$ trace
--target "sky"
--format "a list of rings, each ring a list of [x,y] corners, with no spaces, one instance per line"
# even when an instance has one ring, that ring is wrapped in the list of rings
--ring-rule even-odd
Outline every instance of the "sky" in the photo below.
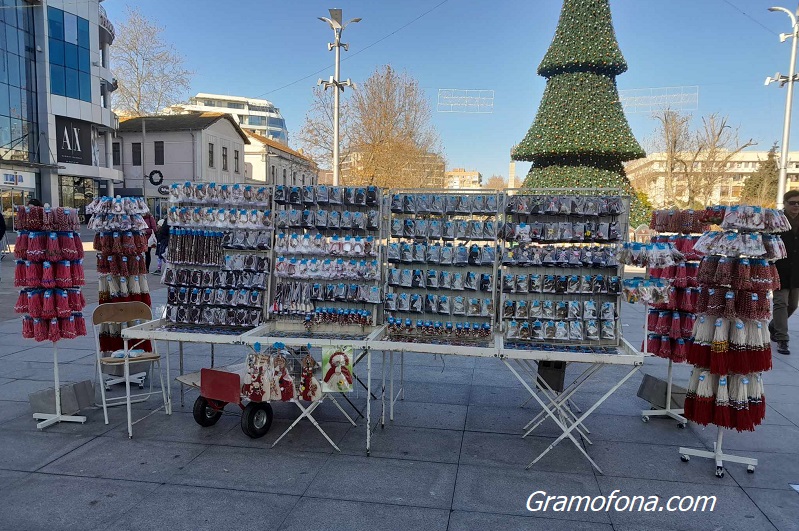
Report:
[[[383,65],[408,72],[425,91],[432,113],[432,121],[441,138],[448,168],[463,167],[481,172],[485,180],[495,174],[508,178],[511,146],[523,139],[534,119],[547,80],[535,73],[554,36],[561,6],[561,0],[244,0],[222,2],[207,0],[106,0],[102,4],[113,24],[124,21],[128,7],[137,6],[147,18],[164,28],[163,38],[181,53],[194,74],[191,93],[206,92],[268,99],[278,107],[286,121],[290,140],[302,126],[318,78],[327,78],[333,74],[334,53],[326,50],[334,31],[316,17],[328,16],[328,8],[342,8],[345,21],[359,16],[363,21],[346,27],[341,41],[349,43],[349,52],[342,49],[341,76],[358,84]],[[775,4],[792,10],[796,7],[773,0],[610,0],[617,39],[630,69],[616,78],[619,90],[698,86],[698,106],[689,112],[697,122],[714,112],[727,117],[742,139],[758,143],[753,149],[766,150],[782,137],[787,90],[775,84],[764,86],[765,77],[788,72],[792,41],[780,42],[779,33],[792,31],[789,15],[766,10]],[[436,113],[438,89],[493,89],[494,97],[493,113]],[[644,147],[651,146],[658,125],[650,112],[627,113],[634,135]],[[790,149],[799,150],[799,130],[792,126]],[[517,175],[525,175],[530,163],[517,163]]]

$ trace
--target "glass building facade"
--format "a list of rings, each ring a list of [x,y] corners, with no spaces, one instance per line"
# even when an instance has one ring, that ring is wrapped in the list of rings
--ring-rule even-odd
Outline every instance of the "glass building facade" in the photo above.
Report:
[[[91,72],[89,25],[88,20],[52,7],[48,6],[47,15],[49,35],[48,43],[49,49],[51,94],[92,102],[91,83],[92,79]]]
[[[37,141],[36,64],[34,33],[33,11],[25,0],[0,0],[0,157],[8,161],[39,162],[37,154]]]

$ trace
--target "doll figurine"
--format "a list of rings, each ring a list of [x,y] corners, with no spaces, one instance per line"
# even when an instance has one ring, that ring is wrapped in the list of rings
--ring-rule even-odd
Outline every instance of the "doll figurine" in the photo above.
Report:
[[[349,368],[350,363],[349,358],[343,351],[337,351],[330,357],[329,362],[330,367],[326,373],[323,379],[328,388],[337,392],[346,392],[350,391],[353,383],[353,378]]]

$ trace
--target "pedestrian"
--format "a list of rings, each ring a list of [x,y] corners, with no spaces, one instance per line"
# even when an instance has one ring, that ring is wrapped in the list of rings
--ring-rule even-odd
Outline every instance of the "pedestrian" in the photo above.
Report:
[[[145,257],[146,270],[149,274],[151,261],[151,250],[157,246],[157,240],[155,234],[157,227],[155,219],[149,212],[143,216],[143,218],[147,225],[145,232],[145,236],[147,239],[147,249]]]
[[[776,266],[780,280],[780,289],[773,292],[773,316],[768,328],[771,334],[771,340],[777,343],[777,352],[784,355],[789,355],[788,318],[796,311],[799,304],[799,190],[790,190],[783,195],[784,211],[791,226],[790,230],[780,234],[785,246],[787,256],[783,259],[776,261]]]
[[[7,249],[6,241],[5,240],[5,236],[7,229],[6,221],[5,220],[5,216],[0,208],[0,260],[2,260]]]
[[[156,247],[156,255],[158,259],[158,267],[152,274],[161,274],[163,265],[166,261],[164,256],[169,243],[169,225],[166,216],[157,222],[158,228],[156,231],[157,246]]]
[[[42,207],[43,205],[42,203],[39,199],[35,198],[30,198],[27,204],[27,205],[32,206]]]

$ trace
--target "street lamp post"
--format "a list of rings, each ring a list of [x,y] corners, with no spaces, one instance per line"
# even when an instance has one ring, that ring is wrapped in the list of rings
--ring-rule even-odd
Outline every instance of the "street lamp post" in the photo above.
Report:
[[[340,164],[339,141],[339,113],[340,107],[339,92],[344,90],[344,87],[354,86],[349,78],[343,82],[340,81],[340,49],[343,45],[345,51],[348,50],[348,44],[340,42],[341,34],[346,26],[351,23],[358,23],[362,18],[354,18],[342,24],[342,9],[329,9],[330,18],[322,17],[317,17],[321,20],[328,23],[330,27],[334,30],[335,42],[328,44],[328,51],[335,49],[335,63],[334,76],[330,77],[328,81],[318,80],[318,84],[323,86],[325,90],[330,87],[334,87],[333,146],[333,185],[338,187],[339,183]]]
[[[784,43],[789,37],[793,39],[788,76],[782,76],[779,72],[773,77],[766,77],[765,86],[773,82],[779,82],[781,87],[787,84],[787,95],[780,160],[780,169],[776,202],[777,208],[783,208],[783,196],[786,190],[787,182],[788,156],[789,147],[790,127],[794,83],[797,79],[795,72],[797,49],[797,42],[799,38],[799,26],[797,26],[797,16],[799,16],[799,8],[798,6],[796,16],[786,8],[778,7],[769,7],[769,11],[775,12],[780,11],[786,13],[791,20],[792,33],[780,33],[780,41]]]

